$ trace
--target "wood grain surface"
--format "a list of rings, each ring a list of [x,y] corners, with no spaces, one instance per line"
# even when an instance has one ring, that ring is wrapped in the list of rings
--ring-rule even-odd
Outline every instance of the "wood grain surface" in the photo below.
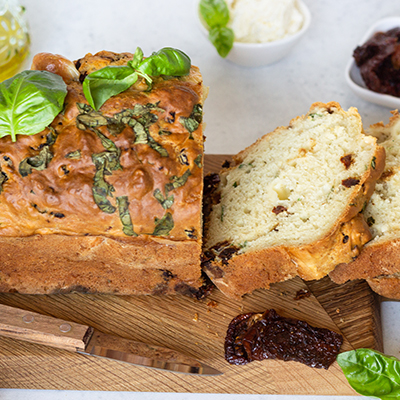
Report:
[[[382,349],[378,301],[364,280],[338,286],[326,278],[319,281],[305,282],[298,278],[289,281],[273,285],[270,290],[259,290],[239,301],[228,299],[215,289],[210,296],[200,301],[179,295],[173,296],[125,296],[70,294],[60,295],[25,295],[14,293],[0,293],[0,304],[17,307],[96,328],[103,332],[155,345],[165,346],[183,353],[222,371],[224,375],[214,376],[203,376],[176,374],[83,355],[4,337],[0,338],[0,387],[4,388],[165,392],[275,394],[320,395],[355,395],[336,362],[328,370],[311,368],[299,363],[273,360],[254,362],[244,366],[233,366],[224,361],[224,338],[229,322],[237,315],[244,312],[260,312],[273,307],[280,315],[301,319],[315,326],[328,328],[342,333],[345,338],[341,351],[364,347]],[[229,156],[207,155],[205,168],[207,172],[218,171],[222,163]],[[312,296],[299,300],[294,299],[300,289],[312,291]]]

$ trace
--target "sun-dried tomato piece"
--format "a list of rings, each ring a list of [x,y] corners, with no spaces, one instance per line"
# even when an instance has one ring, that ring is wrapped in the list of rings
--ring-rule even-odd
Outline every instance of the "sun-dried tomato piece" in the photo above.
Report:
[[[281,213],[282,212],[288,211],[287,210],[287,208],[281,205],[277,205],[279,206],[275,206],[272,210],[273,213],[277,215]]]
[[[346,169],[349,169],[350,165],[354,163],[354,159],[352,154],[348,154],[346,155],[341,157],[340,160],[344,165]]]
[[[400,76],[399,72],[400,64],[400,28],[394,28],[386,32],[377,32],[365,43],[355,49],[353,54],[356,64],[360,69],[360,73],[367,87],[373,91],[400,97]]]
[[[349,178],[342,180],[342,185],[348,188],[352,187],[353,186],[358,185],[360,182],[360,180],[356,178]]]
[[[316,328],[303,321],[280,316],[272,309],[262,313],[252,313],[242,314],[233,319],[228,328],[225,340],[225,358],[230,364],[243,365],[256,360],[260,361],[266,359],[277,359],[285,361],[296,361],[315,368],[328,368],[335,360],[343,341],[342,335],[324,328]]]

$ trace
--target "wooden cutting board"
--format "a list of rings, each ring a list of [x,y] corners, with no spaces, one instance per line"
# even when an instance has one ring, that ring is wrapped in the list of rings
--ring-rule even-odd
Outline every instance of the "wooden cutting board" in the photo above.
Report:
[[[104,332],[171,348],[193,357],[223,372],[223,375],[209,377],[170,373],[73,353],[7,338],[0,338],[0,388],[80,390],[166,392],[268,394],[325,395],[355,395],[337,364],[333,364],[328,370],[314,369],[299,363],[273,360],[254,362],[244,366],[233,366],[224,361],[224,338],[229,323],[238,314],[246,312],[260,312],[273,307],[280,315],[301,319],[315,326],[328,328],[342,333],[346,337],[341,351],[364,347],[382,350],[378,299],[364,281],[351,282],[344,285],[335,285],[327,278],[306,283],[298,278],[286,282],[273,285],[270,290],[259,290],[239,301],[228,299],[216,290],[207,298],[199,301],[179,295],[173,296],[124,296],[69,294],[61,295],[24,295],[13,293],[0,293],[0,303],[92,326]],[[207,155],[206,160],[206,172],[218,171],[222,163],[229,156]],[[296,293],[302,289],[307,289],[312,292],[312,296],[295,301]]]

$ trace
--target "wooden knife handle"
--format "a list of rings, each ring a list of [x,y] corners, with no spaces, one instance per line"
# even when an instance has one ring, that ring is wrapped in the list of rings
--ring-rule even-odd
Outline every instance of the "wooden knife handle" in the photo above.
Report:
[[[46,345],[71,351],[83,351],[93,332],[93,328],[87,326],[74,323],[28,311],[0,304],[0,335],[16,339]]]

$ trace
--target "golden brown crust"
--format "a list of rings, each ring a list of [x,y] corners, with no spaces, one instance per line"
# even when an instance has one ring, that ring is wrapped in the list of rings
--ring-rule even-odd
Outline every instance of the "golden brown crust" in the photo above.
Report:
[[[332,231],[324,238],[314,243],[305,246],[289,248],[288,252],[296,263],[298,275],[305,280],[309,280],[320,279],[328,274],[337,265],[338,261],[343,262],[349,262],[359,255],[362,248],[371,238],[371,234],[369,228],[362,215],[358,214],[347,222],[338,222]]]
[[[309,245],[297,248],[280,246],[243,254],[233,255],[231,259],[225,263],[213,261],[209,263],[203,263],[203,268],[220,290],[229,297],[238,298],[259,288],[268,288],[273,283],[284,281],[298,275],[305,280],[321,279],[337,264],[337,260],[345,260],[350,261],[359,254],[361,248],[372,237],[363,216],[359,214],[346,223],[338,224],[338,229],[323,239]]]
[[[389,275],[400,272],[400,253],[399,249],[400,245],[400,239],[390,240],[383,243],[373,244],[369,244],[365,246],[359,257],[354,261],[348,264],[339,264],[329,275],[334,282],[339,284],[344,283],[349,280],[373,278],[382,275]]]
[[[393,115],[389,119],[389,123],[386,125],[381,121],[370,126],[370,132],[368,133],[373,134],[375,130],[376,131],[387,130],[391,128],[395,125],[396,125],[399,119],[399,111],[397,110],[393,110],[389,112]]]
[[[83,57],[75,61],[75,64],[79,70],[80,74],[85,76],[95,71],[108,66],[117,66],[126,65],[128,61],[133,60],[133,54],[128,52],[122,53],[118,53],[107,51],[101,51],[93,55],[94,54],[89,53]]]
[[[14,261],[0,250],[0,260],[6,280],[1,280],[2,289],[33,293],[48,293],[60,287],[64,275],[68,287],[74,286],[72,277],[79,268],[85,269],[86,276],[99,274],[103,264],[116,269],[111,278],[114,286],[106,286],[100,277],[91,284],[89,278],[82,278],[80,285],[93,292],[113,291],[126,294],[152,293],[159,284],[164,285],[164,277],[150,271],[171,263],[177,276],[168,284],[167,292],[171,292],[175,282],[183,281],[190,285],[198,285],[200,280],[201,214],[203,171],[203,137],[201,120],[194,131],[188,130],[185,119],[190,118],[195,108],[202,105],[204,96],[201,76],[197,67],[192,67],[189,76],[169,79],[156,78],[150,91],[142,80],[121,94],[111,98],[96,112],[87,105],[80,81],[88,73],[108,65],[124,65],[133,56],[129,53],[100,52],[94,55],[89,54],[76,63],[81,79],[68,80],[68,94],[65,101],[65,110],[59,114],[49,128],[38,134],[30,136],[18,136],[18,141],[13,144],[8,136],[0,139],[0,169],[7,178],[3,183],[0,195],[0,248],[10,249],[11,240],[16,240],[18,252]],[[69,247],[78,240],[85,246],[93,240],[100,240],[99,253],[94,250],[84,256],[64,253],[56,267],[44,273],[45,259],[50,261],[60,238]],[[36,59],[35,68],[48,71],[49,65],[59,65],[53,72],[63,73],[64,59],[57,64],[57,56],[43,54]],[[17,278],[28,270],[38,279],[30,278],[30,287]],[[35,162],[45,154],[50,155],[44,166],[36,168]],[[32,244],[41,245],[36,257],[31,256]],[[144,249],[154,248],[156,243],[160,250],[149,256]],[[132,225],[126,229],[127,216],[123,214],[128,212]],[[47,282],[44,286],[40,281],[41,273]],[[29,265],[21,263],[25,256],[29,261]],[[121,112],[128,112],[122,120]],[[162,245],[170,251],[162,251]]]
[[[235,299],[239,299],[245,294],[250,293],[257,289],[268,289],[270,284],[286,280],[295,277],[297,274],[296,264],[292,261],[289,255],[285,249],[280,247],[276,247],[261,250],[246,254],[234,256],[226,264],[214,261],[210,263],[203,264],[203,268],[215,285],[227,296]]]
[[[58,75],[62,77],[65,83],[69,83],[75,80],[76,82],[79,78],[79,74],[73,62],[62,56],[61,55],[48,53],[42,52],[44,53],[39,53],[34,56],[31,67],[32,70],[47,71]]]
[[[387,276],[381,276],[373,278],[369,278],[366,280],[371,289],[376,293],[382,296],[387,298],[400,300],[400,276],[389,275]]]
[[[177,291],[184,292],[188,286],[195,288],[202,286],[198,271],[198,262],[201,250],[197,242],[176,242],[147,237],[139,238],[135,241],[96,236],[36,235],[24,238],[0,238],[1,265],[0,274],[0,291],[33,294],[67,293],[73,291],[88,293],[102,293],[128,295],[139,294],[170,294]]]

